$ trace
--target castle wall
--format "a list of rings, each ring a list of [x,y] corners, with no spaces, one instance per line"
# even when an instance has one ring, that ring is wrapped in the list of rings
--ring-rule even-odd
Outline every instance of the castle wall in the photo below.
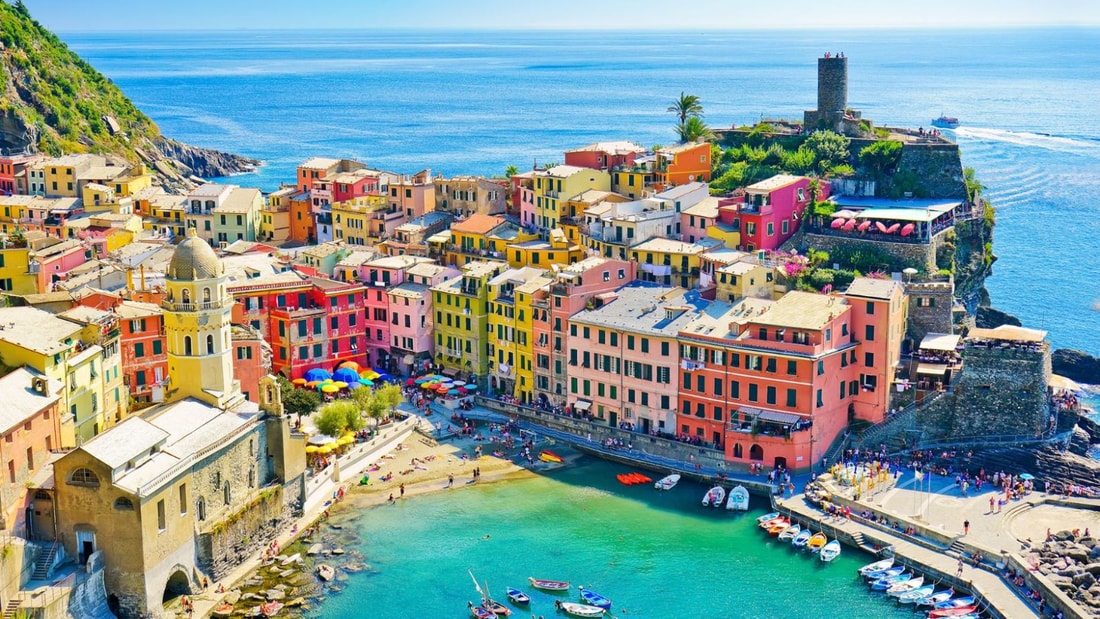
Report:
[[[952,333],[953,320],[954,284],[949,282],[923,282],[905,283],[905,289],[908,295],[909,315],[907,336],[913,341],[915,347],[929,333]]]
[[[892,257],[898,264],[909,265],[924,271],[937,272],[936,256],[937,250],[945,241],[949,228],[933,236],[929,244],[915,243],[900,243],[875,240],[868,238],[815,233],[807,231],[803,237],[802,248],[812,248],[832,253],[840,251],[853,251],[866,247],[871,247]]]

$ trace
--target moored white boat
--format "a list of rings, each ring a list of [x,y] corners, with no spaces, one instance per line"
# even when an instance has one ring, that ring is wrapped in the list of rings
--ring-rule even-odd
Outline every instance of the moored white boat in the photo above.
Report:
[[[804,548],[813,535],[809,529],[803,529],[793,538],[791,543],[793,548]]]
[[[749,507],[749,494],[747,490],[744,486],[738,485],[730,491],[728,500],[726,506],[727,510],[747,511]]]
[[[793,540],[801,531],[801,526],[798,524],[793,524],[778,535],[778,541],[787,542]]]
[[[932,594],[934,590],[934,585],[928,584],[930,585],[923,585],[919,587],[903,593],[897,596],[898,603],[907,604],[914,603],[918,600],[928,596]]]
[[[913,578],[913,573],[905,572],[900,574],[878,579],[871,583],[871,589],[877,591],[885,591],[896,584],[907,581]]]
[[[707,491],[707,492],[703,498],[702,505],[706,507],[716,507],[721,506],[726,494],[724,487],[716,486]]]
[[[758,525],[763,523],[777,518],[781,515],[780,512],[771,512],[757,518]]]
[[[584,604],[565,602],[559,600],[555,602],[555,607],[572,616],[581,617],[601,617],[606,612],[604,608]]]
[[[861,576],[865,576],[873,572],[888,569],[894,565],[895,559],[894,557],[887,557],[887,558],[876,561],[859,568],[858,572]]]
[[[838,540],[832,540],[826,544],[821,550],[819,554],[820,560],[824,562],[830,562],[838,557],[841,553],[841,546]]]
[[[935,605],[948,600],[954,595],[953,589],[949,589],[936,592],[922,598],[917,599],[915,603],[916,606],[935,606]]]
[[[869,583],[884,578],[895,576],[906,571],[906,567],[901,565],[896,565],[885,569],[867,573],[865,576]]]
[[[893,597],[897,597],[903,594],[918,588],[922,586],[924,581],[923,575],[904,582],[893,585],[886,590],[887,595]]]
[[[681,478],[681,474],[671,474],[662,478],[654,483],[654,487],[659,490],[669,490],[676,486]]]

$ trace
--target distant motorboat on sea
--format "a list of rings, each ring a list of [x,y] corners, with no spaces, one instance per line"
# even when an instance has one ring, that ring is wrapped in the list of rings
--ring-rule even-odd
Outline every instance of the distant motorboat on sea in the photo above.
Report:
[[[941,114],[941,116],[933,120],[931,124],[935,127],[953,129],[959,127],[959,120],[955,117],[951,117]]]

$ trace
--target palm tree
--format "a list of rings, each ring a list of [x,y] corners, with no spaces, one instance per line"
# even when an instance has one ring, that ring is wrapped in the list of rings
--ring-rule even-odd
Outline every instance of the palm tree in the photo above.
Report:
[[[518,174],[519,172],[518,168],[514,165],[510,165],[506,167],[505,175],[508,179]]]
[[[697,117],[701,118],[703,115],[703,110],[698,96],[694,95],[687,95],[682,91],[680,97],[671,104],[667,109],[668,112],[672,112],[676,114],[681,126],[685,125],[689,118]]]
[[[807,189],[810,197],[810,201],[803,214],[803,218],[808,224],[816,213],[815,213],[817,205],[817,198],[820,194],[821,187],[818,178],[812,178],[807,185]]]
[[[697,116],[691,116],[684,123],[677,125],[676,129],[681,142],[685,143],[712,139],[714,134],[708,126]]]

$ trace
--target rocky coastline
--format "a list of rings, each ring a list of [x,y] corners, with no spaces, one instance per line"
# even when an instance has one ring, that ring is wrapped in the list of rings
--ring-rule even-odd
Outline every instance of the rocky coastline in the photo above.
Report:
[[[1033,565],[1039,573],[1045,576],[1056,586],[1076,602],[1095,614],[1100,614],[1100,542],[1095,537],[1076,535],[1071,531],[1061,531],[1052,534],[1048,540],[1031,550]]]
[[[162,156],[170,160],[188,176],[194,176],[202,179],[227,176],[254,171],[262,163],[258,160],[213,149],[194,146],[161,136],[153,141],[153,145]]]

